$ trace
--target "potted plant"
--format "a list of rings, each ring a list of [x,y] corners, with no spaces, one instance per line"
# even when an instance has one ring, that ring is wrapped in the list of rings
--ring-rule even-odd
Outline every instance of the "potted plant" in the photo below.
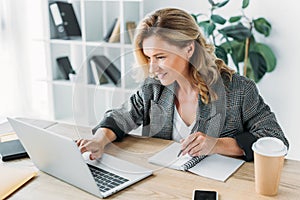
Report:
[[[254,35],[257,33],[268,37],[271,31],[271,24],[266,19],[262,17],[251,19],[245,15],[244,10],[249,6],[249,0],[242,0],[241,14],[232,16],[227,19],[218,14],[217,13],[218,9],[225,6],[231,0],[227,0],[220,2],[216,2],[213,0],[208,0],[210,6],[210,13],[208,14],[201,13],[192,15],[203,30],[206,35],[212,42],[214,44],[217,57],[221,58],[228,65],[228,56],[230,56],[237,70],[237,72],[252,79],[257,83],[267,72],[271,72],[275,69],[276,63],[276,58],[271,48],[267,45],[256,40]],[[242,62],[244,64],[242,72],[239,67],[239,66]]]

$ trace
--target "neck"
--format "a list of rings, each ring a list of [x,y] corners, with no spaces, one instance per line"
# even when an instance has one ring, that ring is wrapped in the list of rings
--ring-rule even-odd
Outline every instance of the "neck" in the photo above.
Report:
[[[197,89],[192,84],[190,80],[190,77],[182,77],[182,79],[178,79],[177,82],[178,84],[177,93],[180,93],[186,95],[190,95],[194,94]]]

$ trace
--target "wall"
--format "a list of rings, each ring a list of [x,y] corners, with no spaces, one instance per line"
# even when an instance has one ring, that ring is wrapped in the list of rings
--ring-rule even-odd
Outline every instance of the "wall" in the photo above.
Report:
[[[266,0],[262,1],[256,0],[251,0],[249,8],[246,11],[247,15],[254,16],[263,16],[269,20],[273,27],[270,37],[263,40],[272,46],[278,59],[277,67],[274,72],[265,76],[258,86],[265,101],[270,105],[290,142],[290,149],[288,158],[300,160],[300,134],[298,134],[298,114],[300,111],[300,106],[297,101],[300,96],[300,80],[296,78],[300,72],[300,68],[295,58],[299,57],[299,52],[297,49],[300,45],[300,37],[298,37],[300,26],[298,22],[299,14],[300,1],[294,0],[280,1]],[[8,85],[13,86],[18,83],[13,81],[17,81],[23,84],[21,88],[25,88],[23,78],[25,77],[23,72],[26,66],[36,66],[31,69],[31,76],[35,85],[34,89],[28,87],[20,93],[25,95],[17,96],[20,98],[8,98],[0,100],[1,110],[1,115],[6,116],[12,112],[6,105],[11,106],[13,111],[23,109],[26,116],[33,114],[40,117],[45,115],[43,107],[47,105],[47,96],[45,86],[42,86],[41,82],[37,83],[37,76],[32,74],[45,74],[42,70],[44,54],[40,51],[38,56],[33,57],[26,63],[20,60],[25,60],[24,51],[18,55],[8,60],[10,68],[5,68],[9,65],[0,65],[1,74],[0,85],[2,85],[1,90],[6,96],[15,97],[12,93],[10,96],[7,92],[14,92],[17,94],[16,90],[7,87]],[[160,7],[177,7],[185,9],[193,13],[207,12],[209,7],[208,1],[203,0],[145,0],[144,4],[145,14]],[[27,22],[33,26],[39,25],[38,32],[36,27],[34,33],[41,32],[42,26],[37,20],[41,19],[41,15],[40,5],[35,3],[33,8],[29,2],[34,0],[27,0],[20,6],[14,7],[15,13],[24,14],[27,9],[33,14]],[[241,1],[232,0],[222,12],[227,13],[238,13],[239,5]],[[13,35],[14,38],[24,37],[24,31],[14,31],[14,33],[19,33],[19,35]],[[12,61],[15,62],[19,61],[20,66],[11,69]],[[19,71],[22,76],[15,80],[14,71]],[[27,46],[33,47],[38,44],[36,41]],[[15,0],[12,2],[19,5],[20,1]],[[23,30],[29,31],[34,29],[31,27]],[[28,105],[28,99],[31,99],[31,106]],[[22,11],[18,8],[22,7],[27,8]],[[7,84],[6,80],[11,80],[11,84]],[[18,50],[22,43],[18,42]],[[30,98],[28,92],[32,90]],[[19,22],[21,17],[15,20]],[[13,112],[16,116],[19,113]],[[35,35],[35,39],[40,37]],[[21,25],[17,27],[26,27]],[[19,23],[13,23],[15,25]]]
[[[2,96],[0,99],[0,116],[6,117],[8,116],[12,117],[16,116],[20,117],[45,118],[49,115],[46,107],[48,103],[47,90],[47,83],[40,81],[46,79],[45,59],[45,49],[40,40],[43,38],[44,32],[42,21],[42,1],[26,0],[22,1],[16,0],[0,0],[0,64],[0,89]]]
[[[298,20],[300,15],[299,13],[300,1],[295,0],[281,1],[266,0],[262,1],[256,0],[251,0],[249,6],[246,10],[247,16],[258,17],[265,17],[272,25],[272,30],[271,35],[267,38],[260,38],[266,43],[270,45],[274,51],[277,57],[277,68],[271,73],[266,75],[258,85],[262,96],[274,112],[286,135],[290,142],[290,148],[287,158],[300,160],[300,135],[298,125],[298,114],[300,111],[300,105],[297,103],[300,96],[300,78],[296,79],[300,73],[300,68],[295,58],[299,57],[299,52],[297,49],[300,45],[300,39],[299,35],[300,27]],[[145,0],[145,13],[147,13],[161,7],[176,7],[184,9],[192,13],[207,13],[209,6],[208,1],[186,0],[167,0],[163,1],[155,0]],[[226,14],[239,13],[239,9],[241,2],[233,0],[226,5],[226,10],[222,9],[221,11],[226,17]]]

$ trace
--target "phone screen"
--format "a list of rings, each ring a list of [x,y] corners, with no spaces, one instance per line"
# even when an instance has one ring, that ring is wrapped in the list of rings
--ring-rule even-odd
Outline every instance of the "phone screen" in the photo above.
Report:
[[[216,191],[209,191],[199,190],[195,190],[194,192],[194,196],[193,200],[218,200],[218,195]]]

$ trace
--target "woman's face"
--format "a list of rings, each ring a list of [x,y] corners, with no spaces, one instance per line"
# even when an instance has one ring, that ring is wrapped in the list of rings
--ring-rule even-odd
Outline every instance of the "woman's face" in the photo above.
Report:
[[[143,54],[147,57],[149,65],[149,72],[157,77],[163,85],[168,85],[172,84],[175,80],[179,81],[183,80],[187,80],[189,72],[189,59],[192,55],[191,49],[190,45],[186,47],[182,48],[172,45],[163,40],[159,37],[155,36],[151,36],[143,40]],[[192,50],[193,51],[193,45]]]

